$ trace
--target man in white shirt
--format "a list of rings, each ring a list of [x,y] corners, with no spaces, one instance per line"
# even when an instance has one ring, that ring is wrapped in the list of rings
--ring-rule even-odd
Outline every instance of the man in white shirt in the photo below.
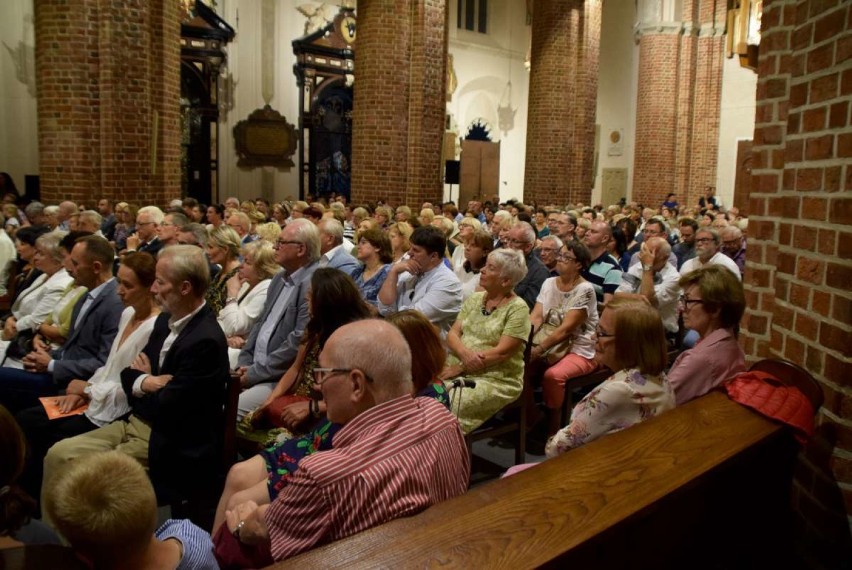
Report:
[[[742,281],[742,277],[740,271],[736,264],[730,257],[719,251],[720,243],[720,239],[718,234],[715,230],[708,228],[702,228],[696,233],[695,245],[696,257],[689,260],[685,261],[681,267],[680,273],[684,275],[697,268],[710,264],[716,264],[721,265],[728,269],[733,273]]]
[[[678,333],[678,319],[677,306],[680,289],[678,283],[680,276],[679,272],[667,261],[671,252],[671,247],[665,239],[660,237],[653,237],[644,241],[636,255],[638,263],[630,267],[629,271],[622,274],[622,282],[615,293],[630,293],[642,295],[658,310],[667,333]]]

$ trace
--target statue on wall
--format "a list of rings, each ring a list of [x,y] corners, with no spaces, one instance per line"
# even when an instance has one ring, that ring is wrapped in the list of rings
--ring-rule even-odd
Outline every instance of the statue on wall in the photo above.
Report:
[[[333,21],[338,12],[338,6],[324,3],[321,4],[313,3],[298,5],[297,10],[307,18],[305,25],[305,34],[309,35],[323,28]]]

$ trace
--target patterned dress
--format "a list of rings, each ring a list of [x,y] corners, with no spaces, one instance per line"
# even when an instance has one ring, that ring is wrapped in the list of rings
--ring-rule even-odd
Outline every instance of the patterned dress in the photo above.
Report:
[[[292,477],[302,459],[319,451],[327,450],[332,448],[334,435],[341,429],[343,425],[333,423],[326,419],[321,419],[310,432],[300,437],[288,440],[263,450],[259,455],[264,459],[269,476],[268,481],[268,488],[271,501],[274,501],[279,493]],[[449,407],[449,402],[447,391],[442,383],[438,382],[427,386],[418,393],[416,397],[425,397],[434,399]]]
[[[590,392],[574,407],[569,424],[554,435],[548,442],[545,449],[546,457],[553,457],[603,436],[630,427],[675,407],[675,399],[674,392],[664,373],[657,377],[645,376],[637,369],[627,369],[617,372]]]
[[[217,316],[224,307],[227,299],[227,281],[239,271],[239,265],[218,278],[211,283],[206,293],[205,299]]]
[[[524,364],[523,359],[524,348],[522,344],[513,355],[499,364],[478,372],[465,375],[468,379],[476,381],[476,387],[459,389],[454,398],[452,410],[458,417],[464,434],[471,432],[505,406],[519,398],[523,389]],[[461,339],[466,347],[476,352],[495,348],[503,335],[527,341],[530,330],[529,308],[522,298],[515,296],[507,303],[497,308],[489,315],[484,315],[481,310],[485,292],[479,292],[472,295],[465,301],[458,316],[462,329]],[[460,360],[454,355],[449,355],[447,366],[460,365]]]
[[[363,278],[366,267],[362,265],[356,269],[352,274],[353,279],[361,292],[363,298],[369,303],[374,306],[378,306],[378,300],[377,295],[387,277],[391,264],[385,264],[369,279],[365,282]]]

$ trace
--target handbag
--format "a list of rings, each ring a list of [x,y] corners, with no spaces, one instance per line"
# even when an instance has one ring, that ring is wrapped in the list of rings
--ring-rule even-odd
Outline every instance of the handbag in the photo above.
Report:
[[[264,409],[260,417],[253,418],[252,424],[256,427],[269,429],[284,427],[281,419],[281,415],[284,409],[288,406],[295,403],[309,401],[309,397],[294,395],[282,395],[274,400],[271,404]]]
[[[6,358],[10,357],[17,360],[23,359],[27,354],[33,350],[33,341],[36,333],[30,329],[26,329],[21,331],[20,331],[10,340],[6,350]]]
[[[561,308],[551,308],[548,312],[542,324],[533,337],[533,346],[538,346],[556,330],[562,323],[565,314]],[[563,358],[570,352],[574,335],[570,335],[568,338],[557,344],[550,347],[542,354],[542,358],[551,366]]]

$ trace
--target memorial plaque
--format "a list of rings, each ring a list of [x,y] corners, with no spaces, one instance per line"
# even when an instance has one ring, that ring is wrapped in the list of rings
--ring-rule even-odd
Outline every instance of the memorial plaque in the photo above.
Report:
[[[238,166],[242,168],[269,166],[287,170],[295,166],[292,157],[296,150],[297,144],[297,139],[295,126],[289,123],[284,116],[267,105],[251,113],[248,118],[236,124],[233,131],[235,139],[235,147],[238,158]]]

